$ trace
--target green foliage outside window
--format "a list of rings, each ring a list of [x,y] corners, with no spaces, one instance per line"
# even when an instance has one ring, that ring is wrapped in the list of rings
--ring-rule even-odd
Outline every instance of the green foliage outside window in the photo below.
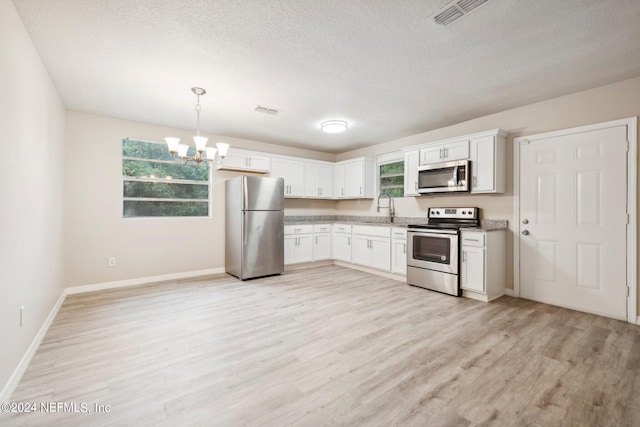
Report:
[[[380,179],[379,184],[380,193],[386,192],[391,195],[391,197],[404,197],[404,161],[380,165],[379,172]]]
[[[184,165],[174,162],[165,144],[159,143],[124,139],[122,143],[123,201],[123,217],[164,217],[209,216],[209,167],[205,165]]]

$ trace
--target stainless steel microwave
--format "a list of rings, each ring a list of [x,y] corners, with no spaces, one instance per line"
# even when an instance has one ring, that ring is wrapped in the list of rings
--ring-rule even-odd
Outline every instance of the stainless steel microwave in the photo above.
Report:
[[[468,160],[456,161],[425,165],[418,167],[418,193],[425,194],[431,193],[454,192],[466,192],[470,191],[469,182],[471,162]]]

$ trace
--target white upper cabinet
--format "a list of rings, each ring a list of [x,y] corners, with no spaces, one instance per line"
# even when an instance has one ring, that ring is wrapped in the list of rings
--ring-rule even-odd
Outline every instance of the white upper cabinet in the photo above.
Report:
[[[304,165],[305,175],[304,179],[305,197],[310,198],[329,199],[333,198],[333,164],[331,163],[309,162]]]
[[[277,158],[273,157],[271,163],[271,171],[270,176],[284,179],[285,190],[284,193],[285,198],[304,197],[304,179],[305,175],[304,170],[304,163],[286,158]]]
[[[505,135],[499,132],[494,135],[486,135],[471,139],[470,145],[471,175],[472,178],[471,187],[471,193],[503,193],[505,190],[505,172],[506,166],[505,162],[506,140]]]
[[[469,160],[471,172],[470,176],[471,182],[470,192],[474,194],[493,193],[501,193],[505,192],[506,172],[506,133],[500,129],[496,129],[488,131],[414,146],[403,149],[405,157],[405,185],[404,192],[405,196],[418,196],[417,188],[418,176],[418,166],[449,161]],[[416,156],[419,160],[416,165]]]
[[[424,165],[443,162],[468,159],[469,157],[469,139],[439,144],[435,144],[432,146],[426,147],[420,150],[420,165]]]
[[[374,160],[370,158],[358,158],[337,163],[334,167],[334,194],[335,198],[355,199],[360,198],[374,198],[374,181],[375,177],[374,170]]]
[[[270,173],[270,158],[261,153],[238,149],[230,148],[221,165],[216,165],[216,169],[223,170],[233,170],[266,173]]]
[[[404,153],[404,196],[418,196],[418,171],[417,171],[419,164],[419,150],[412,150]]]

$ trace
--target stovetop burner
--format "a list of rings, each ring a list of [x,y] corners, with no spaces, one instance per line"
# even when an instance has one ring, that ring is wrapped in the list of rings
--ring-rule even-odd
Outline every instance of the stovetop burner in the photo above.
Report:
[[[408,228],[420,229],[433,229],[456,230],[465,227],[475,227],[479,226],[479,208],[429,208],[427,218],[427,224],[412,224],[408,225]]]

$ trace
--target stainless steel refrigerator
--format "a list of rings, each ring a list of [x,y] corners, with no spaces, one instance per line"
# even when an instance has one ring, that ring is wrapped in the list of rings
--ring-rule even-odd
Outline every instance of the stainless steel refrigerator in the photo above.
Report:
[[[226,223],[225,246],[225,264],[226,272],[235,276],[242,280],[270,275],[281,274],[284,270],[284,180],[280,178],[275,178],[251,176],[240,176],[226,181],[225,185],[226,195],[225,219]]]

